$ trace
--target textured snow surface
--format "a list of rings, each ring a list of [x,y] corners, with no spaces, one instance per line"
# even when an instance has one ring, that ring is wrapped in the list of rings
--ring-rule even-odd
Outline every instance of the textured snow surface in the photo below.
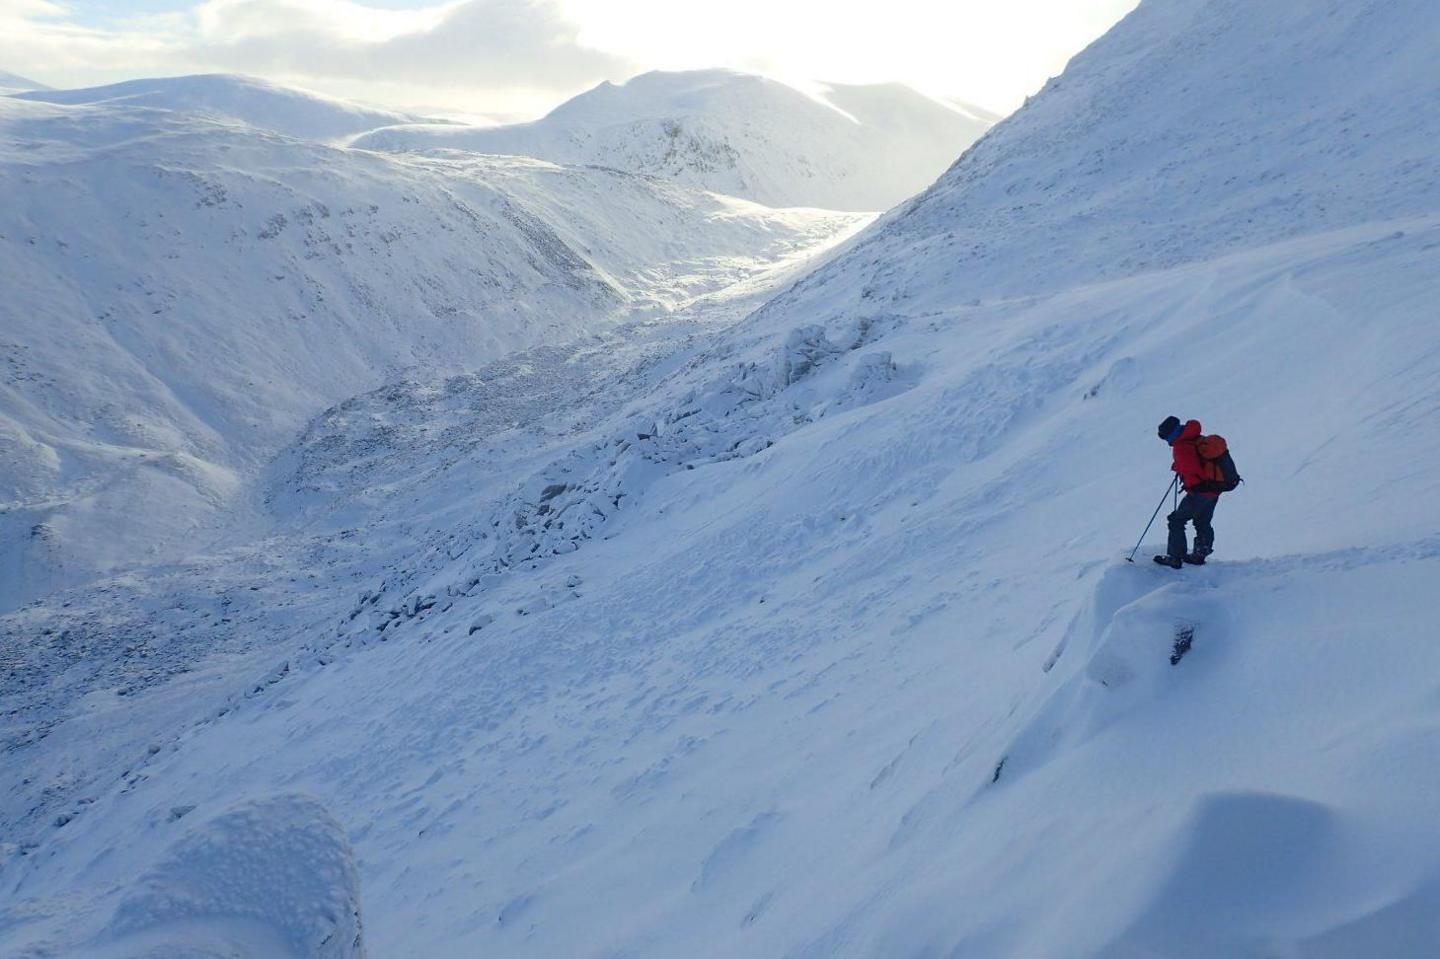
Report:
[[[607,82],[559,106],[543,119],[528,123],[493,127],[410,125],[377,130],[354,140],[357,147],[389,151],[423,151],[446,147],[486,153],[529,155],[565,163],[598,164],[661,177],[774,206],[808,206],[847,210],[884,210],[923,189],[998,119],[984,111],[935,101],[901,85],[829,86],[812,96],[768,78],[721,70],[646,73],[618,86]]]
[[[299,795],[284,795],[246,802],[196,826],[179,839],[123,899],[103,935],[113,955],[182,956],[304,956],[319,959],[361,959],[364,955],[357,872],[344,831],[319,802]],[[165,820],[173,824],[195,812],[190,805],[172,807]]]
[[[1271,8],[1194,0],[1148,0],[914,204],[895,212],[776,297],[783,275],[754,276],[657,314],[455,372],[418,370],[336,403],[298,432],[262,473],[266,526],[185,561],[138,567],[0,617],[0,952],[22,956],[131,954],[123,918],[198,862],[215,862],[211,919],[156,908],[148,934],[251,955],[317,954],[311,931],[359,929],[372,955],[1156,957],[1171,959],[1425,959],[1440,936],[1440,685],[1432,594],[1440,580],[1440,346],[1433,317],[1440,266],[1440,201],[1426,172],[1439,129],[1428,57],[1440,10],[1408,3]],[[1153,529],[1134,566],[1123,559],[1170,477],[1154,425],[1167,414],[1193,416],[1228,439],[1247,484],[1220,500],[1213,561],[1176,572],[1148,563],[1164,533]],[[1019,202],[1009,164],[978,175],[990,153],[1040,174],[1012,140],[1049,151],[1058,206]],[[1203,151],[1156,91],[1203,91]],[[308,854],[210,854],[252,829]],[[951,243],[986,216],[993,255]],[[1078,128],[1055,102],[1110,105]],[[247,877],[270,870],[284,909]],[[1160,196],[1176,198],[1164,234],[1153,222]],[[1112,197],[1100,217],[1080,202],[1088,190]],[[1143,143],[1147,162],[1118,162]]]
[[[91,105],[108,104],[161,109],[244,123],[290,136],[319,140],[332,140],[399,123],[417,122],[420,117],[361,106],[350,102],[279,85],[259,78],[227,74],[207,74],[188,76],[138,79],[97,87],[60,90],[15,86],[16,90],[32,90],[16,97],[21,99],[67,105]],[[0,74],[0,85],[8,85],[4,76]]]

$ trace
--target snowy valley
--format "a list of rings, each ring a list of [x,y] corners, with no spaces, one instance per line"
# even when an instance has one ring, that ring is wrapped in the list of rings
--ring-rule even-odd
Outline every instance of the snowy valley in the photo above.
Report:
[[[3,399],[5,589],[17,607],[0,617],[0,954],[23,956],[857,956],[1421,959],[1439,942],[1440,662],[1428,600],[1440,580],[1437,286],[1440,282],[1440,9],[1419,0],[1313,5],[1147,0],[918,195],[880,217],[765,207],[581,156],[515,157],[446,150],[343,149],[207,119],[119,105],[4,104],[0,272],[23,296],[6,306]],[[1125,558],[1170,475],[1154,424],[1172,412],[1227,435],[1247,484],[1220,499],[1213,561],[1177,572]],[[78,533],[74,554],[133,515],[144,538],[171,510],[186,523],[155,556],[88,558],[83,581],[35,580],[34,525]]]
[[[0,485],[9,503],[0,520],[0,610],[135,560],[173,558],[237,525],[250,528],[259,504],[249,501],[261,468],[316,412],[418,367],[435,374],[460,373],[527,346],[563,342],[645,316],[660,316],[841,238],[868,220],[864,215],[768,208],[612,170],[566,168],[534,159],[456,155],[443,158],[389,157],[340,149],[183,112],[117,105],[57,106],[0,99],[0,187],[10,199],[0,216],[0,263],[12,294],[0,334],[6,361],[0,388]]]

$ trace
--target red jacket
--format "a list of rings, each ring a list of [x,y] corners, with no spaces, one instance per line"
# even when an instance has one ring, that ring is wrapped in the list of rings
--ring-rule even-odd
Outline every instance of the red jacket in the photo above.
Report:
[[[1207,477],[1203,469],[1203,463],[1196,446],[1197,441],[1203,433],[1200,421],[1192,419],[1186,422],[1179,437],[1172,442],[1172,470],[1179,475],[1182,487],[1188,492],[1195,486],[1205,481]],[[1218,498],[1220,492],[1198,492],[1194,495]]]

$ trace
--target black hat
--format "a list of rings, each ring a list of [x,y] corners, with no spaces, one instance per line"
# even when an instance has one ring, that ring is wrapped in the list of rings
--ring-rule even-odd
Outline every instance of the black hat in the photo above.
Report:
[[[1157,431],[1159,438],[1167,442],[1178,432],[1181,426],[1181,422],[1179,418],[1173,415],[1168,417],[1158,425]]]

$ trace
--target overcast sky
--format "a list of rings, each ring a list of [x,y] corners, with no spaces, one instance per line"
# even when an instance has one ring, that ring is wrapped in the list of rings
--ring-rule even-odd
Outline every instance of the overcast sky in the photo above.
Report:
[[[1136,5],[1134,0],[660,0],[165,0],[0,0],[0,68],[55,86],[90,85],[135,77],[222,71],[240,72],[394,107],[485,115],[534,115],[602,79],[619,80],[646,70],[729,66],[796,82],[814,79],[853,83],[900,81],[937,96],[953,96],[1005,114],[1014,108],[1077,52]]]

